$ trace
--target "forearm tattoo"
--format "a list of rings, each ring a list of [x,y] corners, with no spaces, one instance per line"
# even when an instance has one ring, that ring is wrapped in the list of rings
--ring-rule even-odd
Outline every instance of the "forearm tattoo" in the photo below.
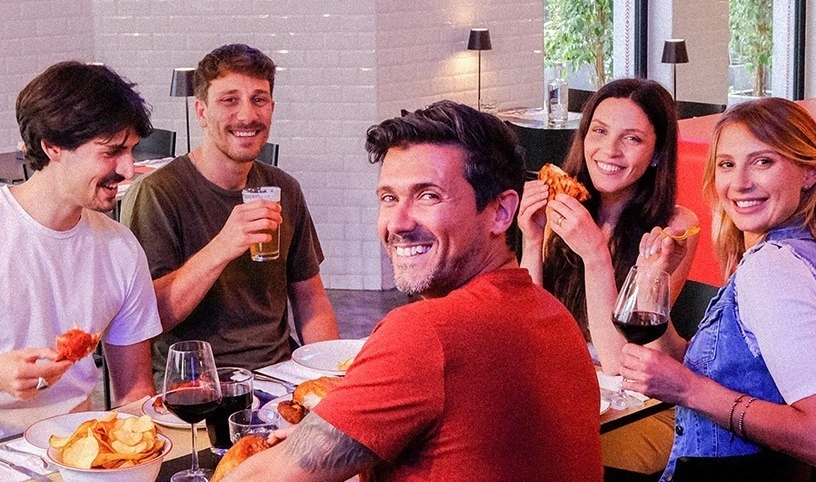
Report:
[[[289,436],[285,445],[287,454],[297,459],[300,467],[309,472],[319,472],[323,470],[337,470],[354,469],[355,473],[375,463],[379,458],[369,449],[333,426],[313,412],[307,415],[298,425],[295,431]]]

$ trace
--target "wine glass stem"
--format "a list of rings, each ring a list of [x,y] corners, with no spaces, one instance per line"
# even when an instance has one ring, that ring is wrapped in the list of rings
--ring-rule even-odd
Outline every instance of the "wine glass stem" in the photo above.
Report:
[[[192,440],[191,444],[192,450],[191,457],[192,455],[192,467],[191,469],[193,473],[199,472],[199,463],[198,456],[196,448],[196,428],[195,424],[191,424],[191,428]]]

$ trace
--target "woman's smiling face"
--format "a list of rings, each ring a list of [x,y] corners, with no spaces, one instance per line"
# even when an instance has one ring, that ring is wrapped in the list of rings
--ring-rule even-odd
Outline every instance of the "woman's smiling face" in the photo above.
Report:
[[[598,104],[593,114],[589,129],[584,139],[584,153],[588,171],[594,186],[602,195],[607,194],[618,195],[632,193],[635,184],[646,171],[654,155],[656,139],[655,130],[644,111],[634,102],[627,98],[607,98]]]

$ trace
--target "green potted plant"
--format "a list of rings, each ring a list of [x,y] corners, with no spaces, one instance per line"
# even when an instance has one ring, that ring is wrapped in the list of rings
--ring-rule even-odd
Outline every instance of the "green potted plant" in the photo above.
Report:
[[[569,71],[575,71],[587,64],[593,66],[590,82],[596,89],[606,83],[611,71],[612,35],[613,31],[612,18],[612,9],[610,0],[549,0],[546,5],[547,13],[544,29],[544,45],[545,65],[550,66],[556,61],[561,61]]]
[[[732,62],[742,64],[753,77],[753,85],[750,95],[760,97],[766,94],[765,88],[769,75],[772,62],[773,44],[773,0],[729,0],[729,25],[731,33],[729,46]]]

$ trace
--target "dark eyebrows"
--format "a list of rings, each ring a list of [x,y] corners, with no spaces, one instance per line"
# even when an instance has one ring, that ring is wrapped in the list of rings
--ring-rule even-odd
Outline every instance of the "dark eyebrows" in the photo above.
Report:
[[[411,192],[414,193],[422,191],[429,188],[433,188],[441,191],[442,189],[438,184],[431,182],[425,182],[411,185],[410,188]],[[387,185],[377,187],[376,193],[379,195],[386,193],[392,193],[396,190],[392,187]]]

